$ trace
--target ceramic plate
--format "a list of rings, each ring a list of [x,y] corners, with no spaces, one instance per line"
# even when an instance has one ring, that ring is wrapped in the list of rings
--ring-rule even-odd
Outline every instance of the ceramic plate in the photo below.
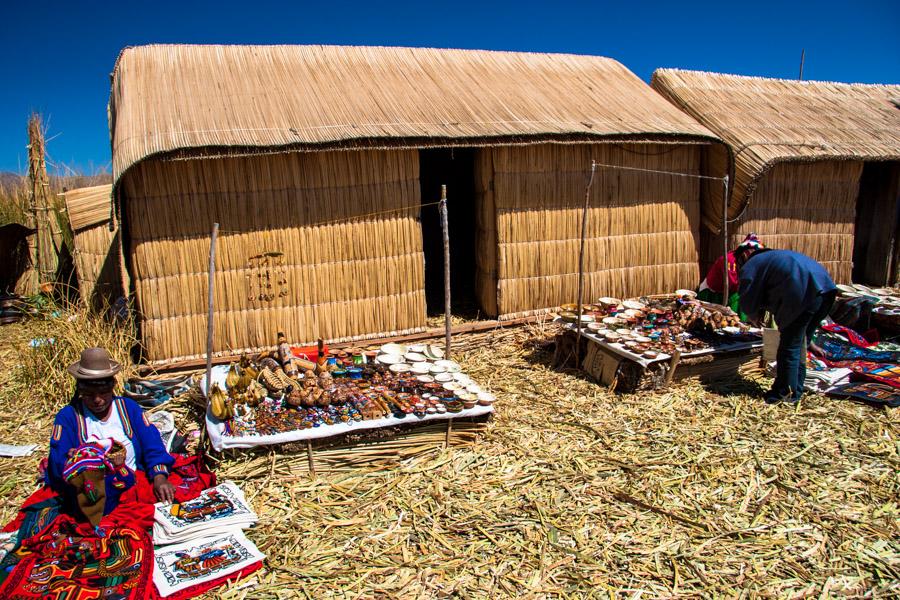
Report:
[[[741,328],[732,326],[722,327],[722,331],[730,335],[736,335],[740,333],[740,329]]]
[[[405,363],[396,363],[390,365],[389,369],[393,372],[397,373],[401,373],[410,371],[410,365]]]
[[[680,289],[675,291],[675,295],[678,297],[683,297],[696,298],[697,293],[691,290]]]
[[[424,354],[426,350],[427,346],[424,344],[417,344],[413,345],[410,345],[408,349],[410,351],[408,352],[420,353]]]
[[[397,355],[401,355],[405,354],[408,350],[407,346],[400,344],[389,343],[384,345],[380,348],[381,353],[386,354]]]
[[[410,362],[423,362],[427,360],[424,355],[416,352],[408,352],[404,355],[406,360]]]
[[[411,371],[418,374],[427,374],[431,372],[431,365],[426,362],[420,362],[418,363],[413,363],[411,366]]]
[[[589,331],[596,332],[600,331],[603,327],[603,325],[599,323],[588,323],[586,327]]]
[[[855,293],[856,291],[853,287],[848,285],[843,284],[839,284],[835,286],[837,287],[837,289],[845,293]]]
[[[482,392],[478,394],[478,398],[479,402],[486,403],[493,403],[496,399],[494,395],[489,392]]]
[[[453,361],[447,360],[439,360],[434,362],[435,366],[439,366],[452,373],[460,372],[461,368],[459,364]]]
[[[636,342],[644,344],[652,342],[651,338],[644,336],[636,336],[634,339]]]
[[[466,386],[466,391],[473,394],[477,394],[483,392],[483,390],[479,385],[475,384],[471,384],[471,385]]]
[[[454,391],[460,389],[462,386],[457,382],[451,381],[443,384],[443,388],[449,391]]]
[[[453,375],[449,373],[443,372],[444,373],[439,373],[434,376],[435,381],[442,383],[450,382],[453,381]]]
[[[633,334],[632,330],[625,328],[620,328],[615,331],[621,336],[625,336],[629,337],[633,335]]]
[[[436,364],[431,364],[430,367],[430,373],[435,374],[439,374],[446,373],[447,371],[446,367]]]
[[[432,359],[438,360],[444,358],[444,350],[436,345],[430,345],[425,348],[423,353],[427,356]]]
[[[605,306],[616,306],[620,303],[620,299],[609,297],[603,297],[598,299],[598,303]]]
[[[633,300],[627,300],[623,302],[623,306],[627,309],[639,310],[641,311],[647,308],[643,303]]]
[[[379,362],[383,364],[390,365],[401,363],[404,361],[403,356],[395,354],[381,354],[375,359]]]
[[[454,379],[459,382],[465,385],[472,383],[471,377],[469,375],[460,372],[454,374]]]
[[[433,377],[429,375],[426,375],[422,374],[424,375],[419,375],[416,377],[417,381],[421,382],[422,383],[430,383],[434,382],[434,377]]]
[[[895,291],[891,289],[887,288],[878,288],[871,291],[881,296],[893,296],[895,293]]]

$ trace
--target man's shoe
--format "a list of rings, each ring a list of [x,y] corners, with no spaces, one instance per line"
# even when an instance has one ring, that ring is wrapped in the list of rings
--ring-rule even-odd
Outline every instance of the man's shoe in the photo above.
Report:
[[[765,403],[770,404],[777,404],[782,403],[795,404],[799,402],[799,398],[793,398],[790,394],[786,394],[782,396],[777,395],[770,392],[764,398]]]

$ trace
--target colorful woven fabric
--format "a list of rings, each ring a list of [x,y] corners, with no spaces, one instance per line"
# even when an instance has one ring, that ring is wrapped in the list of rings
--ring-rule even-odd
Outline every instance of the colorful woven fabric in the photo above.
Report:
[[[894,387],[880,383],[866,381],[862,382],[851,383],[838,386],[828,391],[829,395],[854,398],[862,401],[886,405],[890,407],[896,407],[900,406],[900,390]]]
[[[25,540],[16,552],[19,561],[0,586],[0,598],[14,598],[24,600],[52,599],[65,600],[90,600],[102,598],[141,599],[156,599],[158,595],[152,582],[153,566],[153,545],[146,531],[117,526],[99,537],[90,527],[78,523],[66,515],[60,515],[45,532]]]
[[[847,339],[852,345],[863,348],[868,348],[877,344],[879,342],[871,342],[867,339],[852,329],[836,324],[828,324],[821,326],[821,329],[841,336]]]
[[[815,337],[815,342],[825,353],[824,359],[831,366],[850,366],[845,363],[861,361],[880,363],[893,363],[900,362],[900,353],[892,352],[878,351],[853,345],[849,342],[832,334],[820,335]]]
[[[887,364],[859,363],[853,368],[854,374],[850,377],[854,381],[872,381],[885,384],[895,388],[900,389],[900,365],[896,364]]]

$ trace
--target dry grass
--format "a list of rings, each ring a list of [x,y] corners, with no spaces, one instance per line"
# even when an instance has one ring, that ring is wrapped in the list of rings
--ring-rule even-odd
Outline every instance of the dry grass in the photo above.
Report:
[[[261,519],[250,536],[268,556],[266,569],[246,583],[218,591],[222,598],[283,598],[436,597],[484,598],[651,597],[896,597],[900,592],[898,413],[814,396],[797,407],[769,406],[744,394],[756,390],[754,382],[735,382],[714,392],[689,383],[665,393],[617,397],[574,373],[553,372],[541,337],[476,350],[457,356],[472,374],[504,399],[486,435],[472,447],[435,452],[390,471],[305,477],[305,455],[239,454],[218,464],[218,475],[240,483]],[[65,400],[65,390],[47,386],[29,395],[4,393],[0,398],[0,442],[44,441],[49,433],[50,408]],[[0,459],[0,488],[5,491],[0,516],[7,519],[31,488],[26,483],[38,459],[32,457],[23,461]],[[9,368],[34,323],[11,335],[1,329],[5,368]],[[174,406],[182,421],[192,418],[186,400]]]

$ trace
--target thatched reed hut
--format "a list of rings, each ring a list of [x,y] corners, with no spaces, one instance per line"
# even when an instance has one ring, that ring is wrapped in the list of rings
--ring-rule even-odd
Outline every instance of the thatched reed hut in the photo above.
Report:
[[[882,285],[896,282],[900,168],[900,86],[851,84],[770,79],[668,69],[656,70],[651,86],[726,141],[734,162],[734,178],[728,207],[730,247],[751,231],[759,233],[768,245],[802,251],[822,262],[839,282],[859,281]],[[703,220],[718,235],[724,223],[722,194],[712,195],[703,207]],[[704,255],[709,262],[722,252],[722,239],[709,236]],[[724,154],[717,159],[720,164],[728,159]]]
[[[440,184],[448,184],[454,293],[469,293],[483,315],[510,315],[555,305],[574,299],[580,214],[591,161],[644,169],[700,173],[708,146],[719,142],[706,128],[669,104],[618,62],[600,57],[427,49],[299,46],[149,46],[124,49],[114,69],[110,107],[115,199],[121,215],[126,271],[137,302],[145,349],[150,360],[196,357],[205,351],[207,255],[212,222],[222,224],[216,262],[216,353],[270,346],[281,329],[293,340],[348,339],[414,332],[425,327],[427,310],[437,302],[442,262],[435,207]],[[696,284],[700,195],[697,179],[604,168],[596,173],[588,245],[588,294],[640,294]]]
[[[111,216],[110,201],[112,188],[111,184],[100,185],[69,190],[65,192],[66,208],[73,234],[73,258],[77,275],[80,297],[87,306],[98,308],[113,301],[121,288],[121,278],[119,273],[118,230],[110,227]]]

